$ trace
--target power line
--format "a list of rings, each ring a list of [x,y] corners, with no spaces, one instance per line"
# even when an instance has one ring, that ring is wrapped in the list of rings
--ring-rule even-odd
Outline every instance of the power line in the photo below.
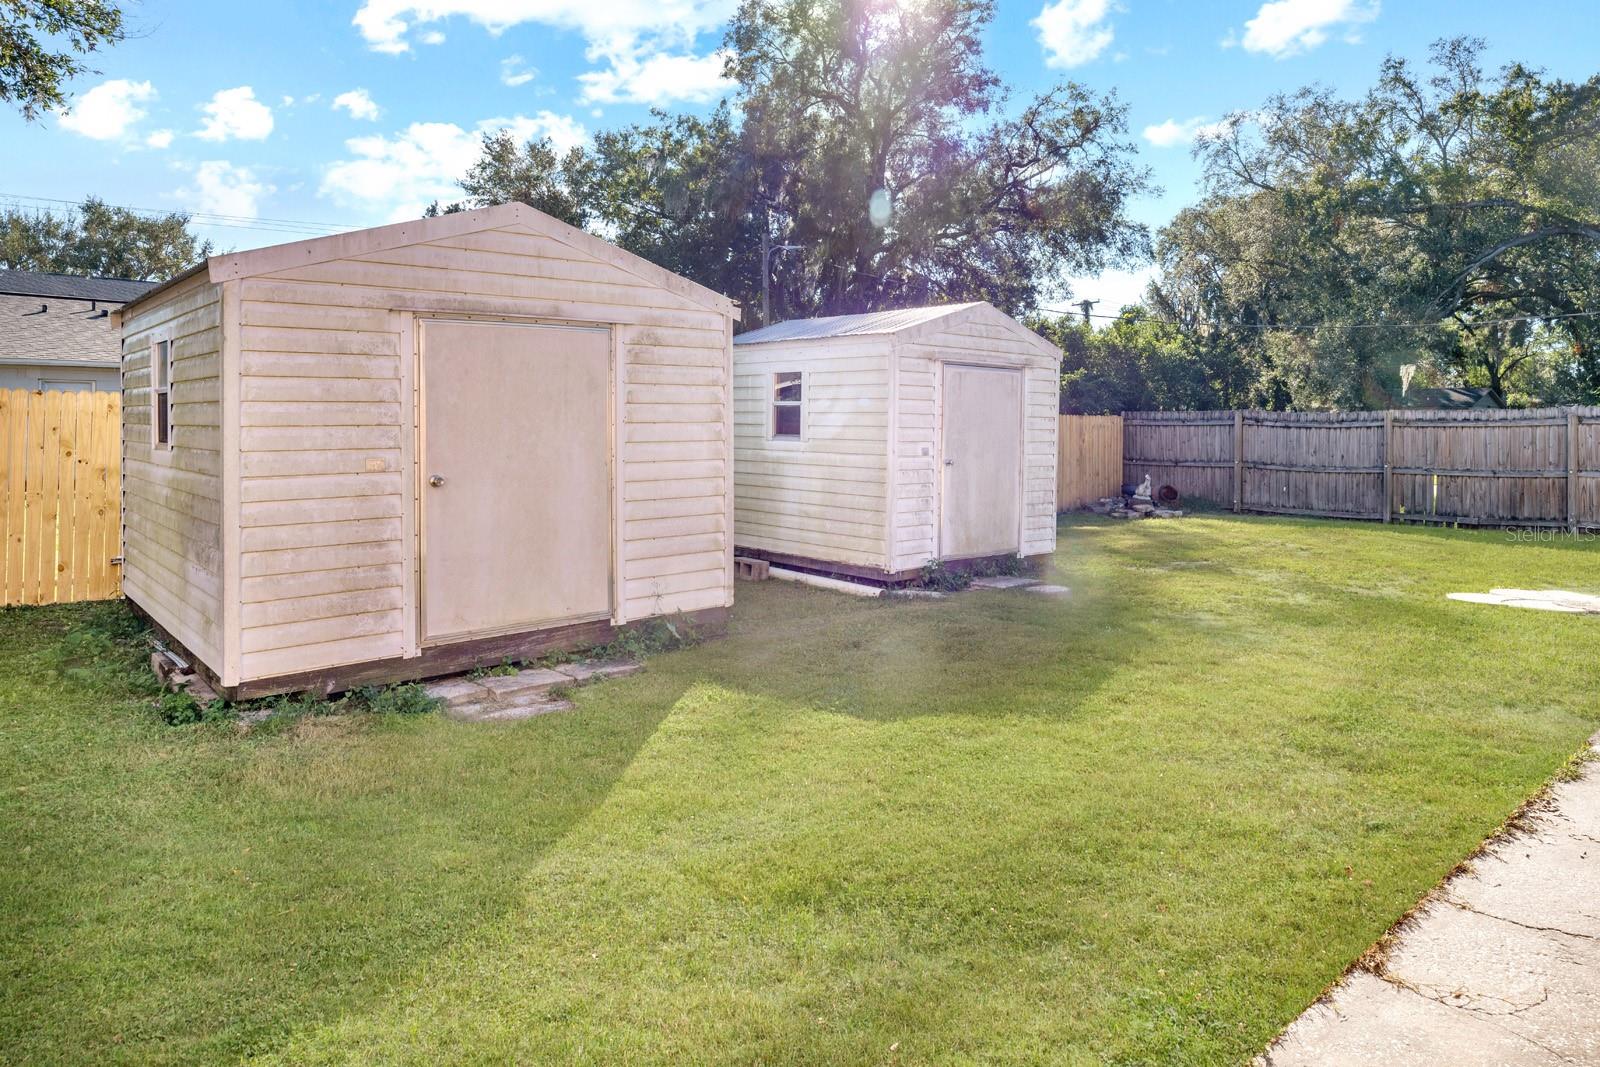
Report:
[[[125,205],[108,204],[108,206],[144,216],[165,216],[175,213],[187,215],[191,220],[217,227],[292,234],[330,235],[347,231],[353,227],[346,225],[287,219],[243,216],[191,210],[180,208],[164,209],[144,208]],[[63,205],[75,208],[81,206],[79,201],[0,192],[0,200],[21,207],[32,205]]]
[[[1186,328],[1192,325],[1222,329],[1249,329],[1269,331],[1312,332],[1319,330],[1417,329],[1442,328],[1450,324],[1444,321],[1406,323],[1393,322],[1295,324],[1231,323],[1204,321],[1189,324],[1145,314],[1143,320]],[[1554,322],[1572,319],[1600,317],[1600,310],[1545,315],[1525,315],[1474,321],[1473,326],[1505,325],[1522,322]],[[1077,316],[1082,312],[1077,308],[1042,306],[1038,310],[1065,316]],[[1123,315],[1095,313],[1085,317],[1118,322]]]

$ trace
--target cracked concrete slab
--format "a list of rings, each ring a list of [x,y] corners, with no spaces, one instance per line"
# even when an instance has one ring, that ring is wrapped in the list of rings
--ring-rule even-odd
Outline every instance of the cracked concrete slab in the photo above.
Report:
[[[1546,806],[1522,830],[1498,842],[1442,888],[1399,937],[1380,973],[1355,971],[1293,1023],[1257,1063],[1274,1067],[1358,1064],[1600,1064],[1600,864],[1600,765],[1592,761],[1577,781],[1557,783]],[[1600,756],[1600,736],[1590,742]]]

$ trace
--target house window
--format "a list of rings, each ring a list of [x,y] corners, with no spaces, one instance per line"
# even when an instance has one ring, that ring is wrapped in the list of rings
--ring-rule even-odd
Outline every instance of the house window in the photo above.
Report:
[[[77,392],[93,392],[97,390],[94,381],[71,379],[57,379],[41,378],[39,384],[40,391]]]
[[[170,393],[172,377],[172,341],[162,340],[154,343],[152,350],[151,368],[152,382],[152,417],[153,442],[156,447],[172,448],[172,418]]]
[[[774,375],[772,420],[772,437],[799,439],[802,435],[803,413],[802,372],[779,372]]]

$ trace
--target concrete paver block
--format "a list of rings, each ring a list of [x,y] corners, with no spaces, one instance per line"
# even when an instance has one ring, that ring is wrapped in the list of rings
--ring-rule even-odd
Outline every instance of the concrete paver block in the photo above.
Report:
[[[584,661],[561,665],[555,669],[569,681],[587,681],[599,678],[620,677],[635,673],[643,669],[643,664],[635,661],[621,660],[617,661]]]
[[[555,671],[541,668],[521,670],[516,675],[491,676],[475,680],[479,686],[496,696],[502,697],[534,690],[546,690],[555,685],[569,684],[571,680],[568,676]]]
[[[1008,589],[1035,585],[1039,584],[1036,579],[1014,576],[993,576],[974,579],[971,584],[971,588],[988,589]]]
[[[455,677],[429,683],[424,687],[429,696],[439,699],[452,706],[484,700],[488,694],[477,682],[463,677]]]

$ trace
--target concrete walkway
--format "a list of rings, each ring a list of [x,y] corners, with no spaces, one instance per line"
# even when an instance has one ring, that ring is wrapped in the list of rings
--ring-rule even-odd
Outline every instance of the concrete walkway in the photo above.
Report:
[[[1310,1065],[1539,1065],[1600,1064],[1600,763],[1590,762],[1579,780],[1556,785],[1550,806],[1533,817],[1527,830],[1500,842],[1445,885],[1413,925],[1401,933],[1381,972],[1355,971],[1327,999],[1306,1011],[1256,1063],[1270,1067]],[[1590,740],[1600,756],[1600,737]]]

